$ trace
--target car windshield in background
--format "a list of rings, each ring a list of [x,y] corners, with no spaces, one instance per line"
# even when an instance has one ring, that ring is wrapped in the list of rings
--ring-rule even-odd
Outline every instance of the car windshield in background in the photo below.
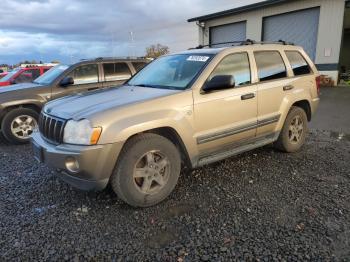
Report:
[[[16,74],[22,69],[18,68],[13,70],[9,72],[8,73],[8,74],[4,76],[4,77],[0,79],[0,82],[6,82],[8,81]]]
[[[50,84],[63,72],[70,67],[67,65],[59,65],[52,68],[42,75],[36,79],[35,79],[34,83],[44,85]]]
[[[149,87],[158,88],[182,90],[186,89],[192,81],[201,71],[208,63],[211,59],[213,55],[209,54],[203,54],[199,55],[195,54],[183,54],[179,55],[173,55],[162,57],[156,60],[150,64],[141,71],[133,78],[128,82],[128,85]]]

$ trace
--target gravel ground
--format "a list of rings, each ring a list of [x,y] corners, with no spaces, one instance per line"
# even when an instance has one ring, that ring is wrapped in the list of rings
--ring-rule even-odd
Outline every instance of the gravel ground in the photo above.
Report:
[[[135,209],[124,204],[109,190],[97,193],[88,193],[75,190],[56,178],[53,171],[34,162],[29,146],[7,146],[0,143],[0,260],[26,261],[31,260],[72,260],[156,261],[217,261],[240,260],[266,261],[277,260],[298,261],[302,260],[335,261],[350,261],[350,146],[349,137],[340,137],[333,133],[312,131],[302,152],[292,154],[285,154],[274,151],[270,146],[251,152],[193,171],[191,175],[183,174],[175,191],[167,200],[155,207],[144,209]]]

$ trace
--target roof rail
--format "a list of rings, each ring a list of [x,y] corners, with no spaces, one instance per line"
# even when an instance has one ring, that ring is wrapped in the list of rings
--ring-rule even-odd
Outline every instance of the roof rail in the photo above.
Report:
[[[127,60],[131,59],[129,60],[136,59],[134,60],[139,59],[148,59],[145,57],[131,57],[128,56],[124,57],[99,57],[92,60],[99,61],[108,60],[119,59],[123,59]]]
[[[224,42],[212,44],[204,45],[200,45],[194,48],[190,48],[190,50],[197,49],[202,49],[206,47],[210,47],[220,45],[233,44],[230,46],[240,46],[247,45],[262,44],[260,45],[267,44],[273,44],[290,45],[294,45],[294,43],[289,42],[281,40],[277,41],[273,41],[269,42],[265,41],[261,41],[259,42],[254,40],[248,39],[247,40],[241,41],[234,41]]]

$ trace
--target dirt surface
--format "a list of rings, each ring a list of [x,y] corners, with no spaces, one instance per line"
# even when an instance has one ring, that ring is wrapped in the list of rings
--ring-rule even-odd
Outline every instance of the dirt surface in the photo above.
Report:
[[[267,261],[276,260],[299,261],[307,260],[330,261],[350,261],[350,138],[336,133],[312,131],[302,151],[294,154],[281,153],[268,146],[194,171],[190,174],[183,174],[175,191],[167,200],[157,206],[145,209],[134,209],[121,202],[110,190],[86,193],[72,188],[59,180],[49,168],[35,163],[29,146],[8,146],[0,143],[0,261],[55,260],[71,260],[158,261],[207,261],[252,260]]]

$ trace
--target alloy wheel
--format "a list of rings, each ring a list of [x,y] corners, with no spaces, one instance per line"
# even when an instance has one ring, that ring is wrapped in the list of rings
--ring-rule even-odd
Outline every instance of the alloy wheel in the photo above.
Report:
[[[11,122],[11,131],[14,136],[18,138],[23,140],[28,139],[33,132],[34,130],[37,126],[37,122],[32,116],[26,115],[21,115],[17,117]]]
[[[289,139],[291,143],[296,144],[300,142],[302,138],[304,130],[304,124],[302,118],[298,115],[292,119],[289,129]]]
[[[140,158],[136,163],[133,174],[134,183],[138,190],[143,193],[150,195],[158,193],[167,183],[169,179],[170,175],[170,162],[166,156],[159,151],[149,151]]]

